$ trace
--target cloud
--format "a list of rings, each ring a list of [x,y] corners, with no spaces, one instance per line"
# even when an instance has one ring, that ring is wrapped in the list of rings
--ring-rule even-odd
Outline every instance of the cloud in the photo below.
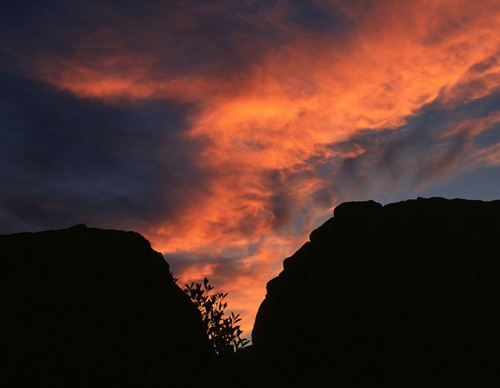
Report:
[[[393,200],[397,194],[403,192],[410,196],[414,196],[439,182],[443,183],[487,164],[489,154],[493,161],[496,145],[490,146],[491,142],[499,142],[494,139],[488,139],[484,145],[482,139],[496,133],[499,127],[499,112],[497,108],[500,94],[494,93],[476,100],[462,103],[449,110],[442,110],[442,103],[439,99],[425,106],[412,117],[404,126],[397,130],[367,131],[359,136],[355,136],[345,143],[337,145],[337,147],[351,147],[356,144],[364,152],[345,159],[330,181],[334,184],[333,190],[341,201],[372,193],[383,192],[386,198]]]
[[[118,107],[104,104],[97,100],[80,99],[40,82],[1,74],[0,111],[2,131],[0,176],[4,184],[0,199],[6,215],[2,218],[3,232],[11,231],[9,225],[13,220],[31,230],[43,227],[63,227],[82,222],[101,225],[144,228],[144,225],[153,224],[166,217],[173,219],[180,218],[179,209],[189,203],[189,195],[198,196],[196,190],[202,190],[204,176],[192,162],[198,146],[194,141],[187,144],[178,136],[187,126],[186,117],[191,107],[182,104],[151,100]]]
[[[34,3],[22,8],[11,4],[4,11],[0,31],[2,46],[0,111],[3,122],[2,177],[9,187],[0,198],[0,231],[57,226],[76,222],[138,230],[151,240],[155,248],[163,252],[182,282],[203,273],[234,295],[234,302],[245,314],[247,327],[265,293],[265,282],[280,272],[282,260],[306,241],[309,232],[329,217],[332,208],[341,201],[373,198],[385,202],[402,195],[411,195],[475,169],[498,165],[498,112],[500,73],[498,34],[500,7],[497,1],[428,1],[413,3],[394,1],[253,1],[243,2],[226,1],[121,3],[95,1]]]

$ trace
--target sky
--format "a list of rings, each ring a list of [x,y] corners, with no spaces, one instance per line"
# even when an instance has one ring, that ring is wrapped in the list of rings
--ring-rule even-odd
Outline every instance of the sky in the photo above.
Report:
[[[228,292],[228,310],[241,314],[244,336],[249,336],[268,281],[280,273],[283,261],[308,240],[309,233],[331,217],[333,208],[342,202],[372,199],[384,204],[421,196],[489,200],[500,199],[500,4],[499,0],[358,0],[348,1],[326,0],[100,1],[92,0],[18,1],[3,1],[0,25],[0,234],[63,228],[83,223],[90,227],[131,230],[141,233],[165,257],[180,285],[208,277],[216,291]]]

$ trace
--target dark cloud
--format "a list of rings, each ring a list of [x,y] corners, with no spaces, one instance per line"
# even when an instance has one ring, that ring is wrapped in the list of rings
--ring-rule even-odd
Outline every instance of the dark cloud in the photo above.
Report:
[[[20,2],[8,2],[2,6],[2,12],[0,16],[0,38],[2,59],[0,69],[14,73],[32,73],[37,71],[33,67],[40,57],[55,56],[68,57],[74,55],[79,43],[85,39],[92,39],[99,25],[91,19],[99,15],[96,1],[82,2],[70,2],[62,0],[36,1],[27,1]]]
[[[167,71],[169,77],[198,73],[226,78],[231,74],[242,74],[244,69],[259,61],[267,52],[277,45],[289,42],[288,37],[273,20],[272,15],[277,6],[271,2],[228,2],[199,1],[195,2],[175,1],[150,1],[146,2],[126,1],[119,2],[91,0],[83,2],[70,2],[62,0],[43,1],[29,1],[19,4],[12,2],[2,9],[0,20],[0,39],[3,57],[0,68],[15,73],[36,74],[48,66],[46,62],[73,58],[82,66],[88,65],[105,73],[135,71],[138,63],[147,64],[150,79],[164,78]],[[33,63],[38,63],[38,69],[32,67]]]
[[[318,33],[331,34],[342,37],[347,37],[350,31],[357,23],[356,19],[350,17],[350,15],[343,9],[341,5],[333,2],[326,3],[316,2],[306,2],[299,0],[292,0],[287,3],[287,15],[285,19],[290,23],[295,26],[303,29],[309,33],[314,32]]]
[[[196,197],[196,187],[203,186],[204,174],[195,165],[198,144],[182,140],[181,134],[186,128],[186,117],[193,107],[155,100],[145,100],[132,104],[109,104],[95,99],[80,99],[36,81],[2,74],[0,78],[0,138],[1,159],[0,179],[3,183],[0,199],[4,214],[0,226],[0,233],[17,231],[15,226],[23,225],[28,229],[66,226],[73,223],[86,222],[93,225],[105,225],[132,228],[159,221],[163,217],[176,217],[180,205],[189,201],[189,193]]]
[[[399,128],[382,131],[367,131],[354,137],[350,141],[333,145],[333,150],[345,152],[357,146],[366,151],[354,157],[344,159],[338,171],[332,173],[329,181],[334,182],[332,193],[341,201],[368,195],[376,196],[379,190],[386,198],[383,202],[387,202],[387,193],[392,192],[394,196],[399,195],[415,196],[419,194],[438,181],[443,184],[455,178],[469,169],[474,152],[484,146],[498,143],[498,121],[488,119],[496,114],[500,105],[500,93],[496,92],[478,99],[461,103],[444,110],[440,98],[424,107]]]
[[[245,264],[243,259],[248,255],[248,246],[243,248],[229,247],[221,251],[214,250],[212,253],[204,252],[180,251],[164,255],[166,261],[170,264],[171,272],[185,279],[189,278],[195,281],[199,281],[206,277],[216,284],[226,283],[228,279],[236,279],[242,276],[248,276],[249,270]],[[182,287],[185,284],[178,284]]]

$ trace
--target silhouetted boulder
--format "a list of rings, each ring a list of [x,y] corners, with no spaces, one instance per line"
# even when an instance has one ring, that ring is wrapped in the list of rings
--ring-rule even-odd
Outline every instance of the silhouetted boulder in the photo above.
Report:
[[[67,229],[34,233],[24,233],[0,236],[0,257],[2,294],[1,299],[2,313],[1,330],[2,374],[0,383],[5,387],[20,385],[24,386],[107,387],[134,386],[138,387],[183,385],[195,386],[204,380],[206,372],[210,370],[213,353],[205,335],[199,312],[180,288],[174,283],[167,264],[161,254],[151,249],[150,243],[137,233],[87,228],[82,225]]]
[[[373,201],[341,204],[335,209],[333,217],[311,234],[310,239],[291,257],[284,261],[284,270],[267,284],[267,294],[258,312],[253,332],[253,380],[247,385],[256,387],[293,385],[315,387],[498,387],[500,368],[500,201],[445,200],[441,198],[419,199],[381,206]]]

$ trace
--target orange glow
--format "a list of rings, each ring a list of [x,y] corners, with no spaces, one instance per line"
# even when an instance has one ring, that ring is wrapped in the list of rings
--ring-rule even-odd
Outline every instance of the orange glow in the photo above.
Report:
[[[133,53],[122,53],[128,64],[126,71],[108,58],[98,58],[90,63],[86,59],[84,46],[72,60],[49,58],[40,63],[41,78],[78,96],[107,100],[160,98],[199,103],[199,108],[191,119],[191,127],[184,135],[187,139],[204,141],[204,148],[196,161],[200,168],[213,173],[214,178],[205,189],[203,198],[197,198],[182,213],[182,222],[167,219],[143,232],[156,249],[166,254],[179,252],[210,253],[210,257],[221,255],[226,247],[245,249],[251,244],[257,244],[259,248],[238,258],[243,266],[233,277],[218,277],[219,267],[208,264],[191,264],[174,274],[180,285],[208,276],[214,278],[216,288],[229,293],[230,308],[244,317],[243,329],[249,336],[257,308],[265,296],[265,283],[280,272],[283,259],[289,256],[305,242],[309,233],[329,216],[329,212],[336,203],[335,193],[331,193],[328,206],[318,205],[312,197],[324,184],[323,178],[315,174],[311,159],[352,158],[365,152],[360,146],[344,152],[334,151],[331,145],[345,141],[364,130],[395,130],[427,104],[437,99],[443,105],[452,105],[460,101],[470,101],[492,93],[500,85],[500,3],[496,1],[433,1],[420,2],[378,1],[370,13],[343,2],[337,4],[349,15],[363,21],[342,41],[332,34],[316,32],[306,33],[289,25],[283,20],[275,20],[276,26],[287,38],[287,43],[273,47],[243,69],[234,69],[230,75],[201,68],[181,74],[168,68],[158,69],[154,57],[139,60]],[[277,194],[270,177],[274,173],[292,208],[308,207],[310,215],[299,230],[295,230],[290,219],[281,220],[273,206]],[[499,165],[499,150],[497,145],[474,155],[478,162]],[[469,136],[477,135],[499,121],[498,114],[476,124]],[[445,132],[449,137],[458,128],[454,127]],[[332,3],[319,1],[327,7]],[[476,64],[487,63],[480,69]]]
[[[484,164],[490,166],[500,166],[500,144],[496,144],[481,150],[475,154],[473,159],[476,164]]]

